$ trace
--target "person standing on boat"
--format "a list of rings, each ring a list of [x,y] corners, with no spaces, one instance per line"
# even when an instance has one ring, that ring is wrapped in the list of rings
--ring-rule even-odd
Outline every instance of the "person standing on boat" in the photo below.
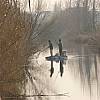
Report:
[[[49,44],[50,52],[51,56],[53,56],[53,46],[50,40],[48,40]]]
[[[59,44],[58,42],[59,49],[59,53],[61,57],[62,54],[62,43],[61,39],[59,39]]]

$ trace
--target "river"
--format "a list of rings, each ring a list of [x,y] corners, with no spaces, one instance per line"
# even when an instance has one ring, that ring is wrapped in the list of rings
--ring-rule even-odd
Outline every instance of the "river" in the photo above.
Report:
[[[50,62],[46,61],[44,57],[49,56],[49,52],[48,48],[46,51],[40,53],[38,57],[37,58],[37,54],[31,57],[31,66],[34,65],[35,65],[33,69],[36,69],[34,70],[30,70],[30,72],[33,78],[34,78],[34,82],[37,88],[38,92],[33,92],[34,88],[35,87],[31,85],[29,81],[27,85],[27,94],[32,94],[30,95],[37,93],[43,95],[47,95],[49,96],[36,97],[32,97],[31,100],[68,100],[99,100],[99,95],[98,97],[99,92],[98,91],[98,87],[97,87],[99,83],[97,77],[100,74],[97,72],[97,68],[99,72],[99,67],[98,67],[100,63],[99,60],[99,56],[97,53],[93,53],[90,49],[87,49],[83,47],[79,47],[81,48],[75,49],[76,48],[67,51],[68,59],[66,62],[66,65],[64,65],[64,73],[62,77],[60,77],[59,68],[59,63],[54,63],[54,73],[51,79],[50,76]],[[54,53],[58,52],[55,48]],[[61,96],[63,94],[67,95],[65,96]],[[61,94],[60,96],[59,96],[57,95]],[[54,96],[51,96],[52,95]]]

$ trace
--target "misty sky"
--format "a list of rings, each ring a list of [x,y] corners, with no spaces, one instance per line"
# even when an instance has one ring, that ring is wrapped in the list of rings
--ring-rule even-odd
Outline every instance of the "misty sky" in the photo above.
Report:
[[[45,2],[43,3],[45,3],[47,7],[46,6],[46,10],[53,10],[53,8],[56,2],[57,3],[61,1],[63,4],[64,6],[64,1],[67,1],[65,0],[41,0]],[[22,4],[21,7],[22,7],[22,5],[25,7],[26,11],[28,11],[29,6],[28,8],[28,0],[19,0]],[[36,0],[31,0],[31,5],[33,5],[33,3],[32,2]],[[26,1],[27,1],[26,3],[25,1]],[[27,7],[26,5],[27,3]],[[24,3],[25,4],[23,4],[23,3]]]

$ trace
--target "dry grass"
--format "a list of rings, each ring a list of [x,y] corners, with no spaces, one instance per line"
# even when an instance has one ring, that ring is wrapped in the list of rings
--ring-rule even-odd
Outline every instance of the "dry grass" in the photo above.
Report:
[[[29,21],[25,20],[25,13],[21,13],[20,10],[21,9],[16,6],[16,2],[13,6],[9,1],[10,0],[0,0],[0,94],[4,95],[3,94],[3,93],[10,92],[12,94],[20,93],[19,92],[18,84],[22,82],[25,78],[25,74],[23,64],[24,66],[27,62],[27,59],[29,56],[30,55],[28,51],[29,50],[31,45],[29,45],[29,42],[31,41],[27,41],[27,35],[30,31],[31,33],[31,23]]]

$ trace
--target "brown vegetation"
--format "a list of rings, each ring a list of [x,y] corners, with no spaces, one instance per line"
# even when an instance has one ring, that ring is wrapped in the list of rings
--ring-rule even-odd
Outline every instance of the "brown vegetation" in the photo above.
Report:
[[[27,78],[28,77],[34,88],[34,91],[38,91],[39,92],[35,86],[34,80],[33,79],[31,75],[28,71],[28,58],[31,54],[35,54],[37,52],[41,49],[41,44],[39,43],[47,41],[46,37],[45,39],[43,33],[47,34],[48,27],[52,25],[54,21],[55,20],[49,20],[49,22],[47,22],[48,19],[45,20],[47,21],[44,21],[45,17],[45,12],[41,13],[42,8],[43,6],[41,0],[38,0],[35,8],[35,12],[32,16],[31,9],[30,5],[29,3],[30,14],[26,13],[25,11],[21,11],[19,4],[21,4],[16,0],[0,0],[0,96],[4,96],[2,97],[13,95],[20,95],[22,91],[23,90],[27,88],[23,87],[25,86]],[[38,38],[40,34],[43,34],[42,39]],[[25,92],[27,90],[23,91]],[[41,16],[42,13],[42,18]],[[9,99],[11,100],[11,98]]]
[[[0,0],[0,95],[7,92],[12,94],[16,94],[19,93],[19,89],[18,86],[19,82],[21,83],[25,78],[24,65],[28,62],[26,61],[29,55],[29,54],[28,50],[30,45],[28,45],[28,42],[26,38],[28,33],[31,31],[31,23],[28,22],[30,21],[25,20],[25,13],[20,12],[20,8],[17,7],[17,3],[15,1],[13,5],[12,4],[9,0]]]

